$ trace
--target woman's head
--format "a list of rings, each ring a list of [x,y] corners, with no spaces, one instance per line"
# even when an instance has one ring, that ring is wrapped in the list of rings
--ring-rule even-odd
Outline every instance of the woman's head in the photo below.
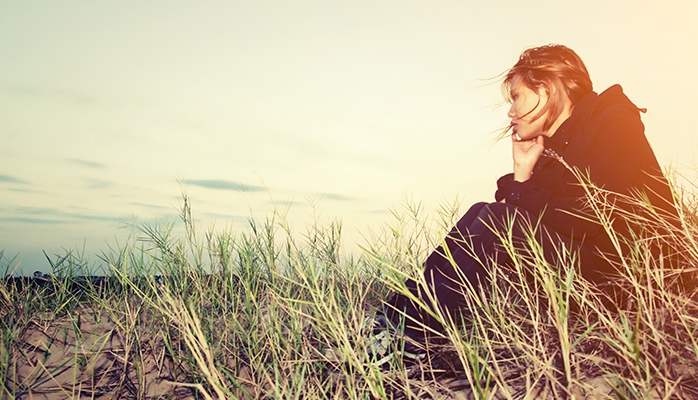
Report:
[[[532,92],[538,96],[536,105],[524,111],[524,115],[517,115],[516,118],[525,116],[531,123],[543,118],[539,123],[543,132],[549,132],[554,125],[559,125],[560,119],[567,112],[585,95],[594,90],[587,70],[581,58],[572,50],[562,45],[548,45],[527,49],[521,54],[518,61],[506,74],[502,86],[504,96],[512,105],[511,116],[516,103],[514,95],[522,91],[526,93]]]

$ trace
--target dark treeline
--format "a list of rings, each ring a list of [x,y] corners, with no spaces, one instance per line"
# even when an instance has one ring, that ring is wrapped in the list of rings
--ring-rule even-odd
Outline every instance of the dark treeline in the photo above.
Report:
[[[149,277],[142,276],[130,278],[130,282],[125,282],[122,278],[110,276],[83,276],[57,277],[47,274],[35,273],[34,276],[18,276],[20,277],[9,276],[0,280],[5,285],[9,288],[20,291],[31,290],[35,290],[45,292],[57,292],[68,293],[74,296],[79,297],[89,294],[93,295],[102,296],[108,293],[118,293],[133,287],[144,289],[152,285],[152,283],[161,284],[164,282],[164,277],[160,275]]]

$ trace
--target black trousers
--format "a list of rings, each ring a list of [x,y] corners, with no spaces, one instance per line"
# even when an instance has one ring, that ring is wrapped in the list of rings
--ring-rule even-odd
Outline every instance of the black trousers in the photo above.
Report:
[[[520,208],[506,203],[477,203],[466,212],[446,237],[443,244],[428,256],[424,264],[424,275],[427,287],[420,286],[414,281],[410,280],[406,282],[409,291],[430,306],[426,290],[431,291],[435,296],[438,307],[454,316],[465,306],[465,285],[469,285],[476,290],[488,282],[487,268],[494,264],[504,266],[511,263],[510,252],[506,251],[502,238],[510,234],[511,240],[505,239],[525,254],[532,240],[542,246],[546,260],[551,263],[560,258],[557,253],[564,247],[568,251],[587,252],[582,243],[560,235],[541,224],[532,215]],[[438,332],[444,328],[422,308],[416,305],[404,294],[396,294],[386,302],[383,313],[396,327],[403,321],[406,335],[418,340],[424,340],[426,335],[424,325]],[[593,257],[587,255],[585,262],[593,262]]]

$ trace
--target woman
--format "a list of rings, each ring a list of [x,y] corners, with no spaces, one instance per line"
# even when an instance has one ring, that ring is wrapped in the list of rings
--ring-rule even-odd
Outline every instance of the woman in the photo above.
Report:
[[[636,196],[641,193],[658,209],[669,215],[675,215],[671,192],[645,136],[638,109],[616,84],[600,94],[595,93],[585,65],[575,52],[561,44],[526,49],[504,78],[503,91],[511,106],[508,113],[513,154],[513,172],[498,179],[494,203],[478,203],[471,207],[436,250],[427,259],[424,265],[427,289],[421,288],[412,280],[407,285],[412,294],[423,299],[426,304],[434,304],[427,299],[435,297],[437,306],[451,315],[465,306],[463,283],[476,289],[487,280],[486,270],[493,263],[504,265],[511,261],[500,240],[501,233],[512,232],[514,245],[524,249],[531,232],[541,246],[549,262],[555,261],[555,252],[562,247],[579,251],[581,276],[599,285],[607,284],[615,271],[608,259],[615,249],[606,231],[589,208],[585,188],[580,182],[580,173],[594,185],[611,193]],[[391,326],[403,326],[406,336],[423,341],[428,330],[441,331],[442,327],[422,308],[412,303],[406,295],[398,294],[390,299],[384,312]],[[634,211],[632,205],[610,194],[605,201],[613,203],[622,210]],[[619,221],[613,227],[623,235],[629,234],[628,225]]]

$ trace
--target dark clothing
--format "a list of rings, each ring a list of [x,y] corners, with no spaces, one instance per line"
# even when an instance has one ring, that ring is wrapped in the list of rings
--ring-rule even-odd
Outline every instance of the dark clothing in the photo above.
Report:
[[[594,260],[586,249],[582,247],[580,242],[559,236],[523,209],[506,203],[489,203],[481,202],[471,207],[446,237],[443,245],[439,246],[425,261],[425,280],[443,310],[456,318],[458,310],[465,306],[465,293],[469,289],[464,287],[463,282],[467,282],[476,289],[488,279],[487,268],[493,264],[502,265],[510,264],[510,249],[502,245],[500,234],[511,235],[513,246],[523,250],[531,235],[543,246],[545,259],[554,265],[557,257],[554,252],[562,246],[571,251],[577,251],[588,267]],[[384,312],[387,318],[397,326],[401,324],[401,318],[405,315],[404,330],[407,335],[417,340],[422,340],[427,335],[424,326],[439,333],[441,325],[423,309],[401,294],[393,295]],[[412,294],[420,298],[431,307],[429,296],[423,288],[419,288],[416,282],[410,280],[405,283]],[[520,257],[526,257],[526,250],[516,253]]]
[[[644,133],[644,127],[639,116],[639,110],[625,95],[619,85],[614,85],[599,95],[593,92],[585,96],[575,105],[573,113],[545,143],[547,155],[540,158],[530,179],[524,182],[513,181],[513,174],[504,175],[497,181],[498,188],[495,197],[498,202],[505,198],[507,203],[523,208],[533,215],[542,215],[542,222],[559,234],[578,240],[584,240],[585,246],[596,247],[605,252],[613,251],[612,246],[604,228],[587,205],[587,197],[584,189],[575,175],[567,166],[577,170],[592,183],[608,192],[637,197],[641,192],[669,219],[676,217],[671,191]],[[600,271],[582,266],[582,272],[585,277],[594,281],[602,281],[609,270]],[[623,234],[629,232],[625,221],[616,218],[615,230]],[[627,211],[635,212],[632,206],[620,199],[616,204]],[[610,195],[605,201],[614,202],[614,198]]]
[[[620,86],[616,85],[598,95],[593,92],[583,97],[575,106],[572,114],[551,137],[545,139],[546,155],[539,159],[529,180],[525,182],[514,181],[512,173],[504,176],[497,181],[496,203],[477,203],[465,214],[445,239],[446,247],[440,246],[425,260],[425,276],[427,284],[442,309],[451,313],[464,305],[462,282],[467,282],[475,289],[487,278],[486,269],[491,261],[504,266],[510,261],[509,254],[502,247],[501,234],[512,232],[514,245],[526,244],[526,234],[535,226],[535,239],[543,247],[547,261],[554,263],[556,249],[563,247],[578,252],[582,276],[602,285],[615,271],[599,252],[612,253],[613,247],[606,231],[589,208],[585,191],[571,168],[579,171],[595,185],[610,192],[625,195],[645,194],[652,204],[669,217],[675,214],[671,192],[645,135],[638,108],[625,96]],[[415,338],[425,334],[416,328],[420,323],[438,331],[441,327],[427,313],[403,295],[396,295],[387,304],[387,317],[395,323],[401,319],[400,310],[404,310],[406,333]],[[416,282],[407,281],[411,294],[427,299],[424,289],[418,290]],[[633,211],[632,205],[610,196],[609,201],[626,210]],[[627,226],[619,220],[613,228],[622,234],[628,232]]]

